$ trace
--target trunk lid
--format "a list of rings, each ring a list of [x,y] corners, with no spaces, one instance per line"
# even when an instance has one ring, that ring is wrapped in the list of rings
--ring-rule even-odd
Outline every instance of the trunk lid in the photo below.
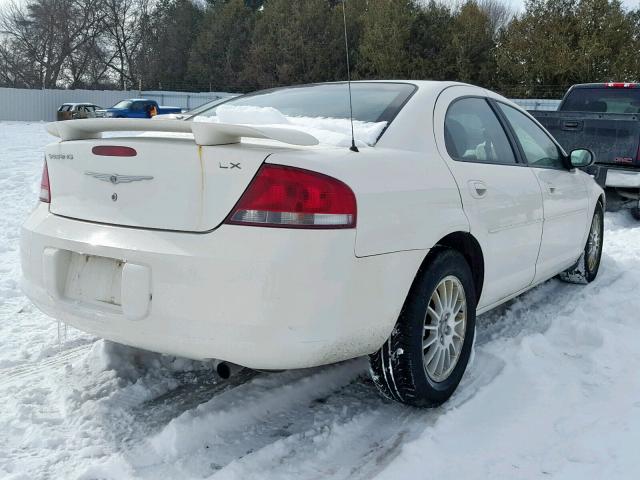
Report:
[[[47,147],[46,154],[52,193],[50,211],[54,214],[77,219],[121,226],[195,232],[204,232],[215,228],[224,220],[244,191],[262,163],[270,153],[272,147],[238,143],[229,145],[197,146],[192,139],[174,137],[127,137],[59,142]],[[123,146],[135,149],[135,156],[114,156],[96,155],[92,149],[97,146]]]

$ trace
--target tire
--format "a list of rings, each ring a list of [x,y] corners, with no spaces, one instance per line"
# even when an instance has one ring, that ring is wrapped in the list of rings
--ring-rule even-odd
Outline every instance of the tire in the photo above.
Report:
[[[598,202],[596,206],[592,220],[590,229],[585,247],[580,257],[575,265],[560,274],[559,278],[567,283],[587,284],[595,280],[598,273],[602,254],[604,226],[604,212],[601,202]]]
[[[446,401],[453,393],[461,380],[469,360],[475,335],[476,295],[471,269],[463,256],[455,250],[440,249],[432,252],[426,267],[420,269],[408,295],[395,327],[389,338],[377,352],[369,356],[370,370],[373,381],[384,397],[417,407],[435,407]],[[446,358],[442,360],[442,369],[439,375],[436,349],[446,351],[445,344],[450,352],[458,352],[456,358],[452,360],[446,369]],[[438,309],[435,299],[437,286],[443,307]],[[454,302],[456,288],[463,302]],[[423,343],[430,343],[423,351]],[[442,291],[443,285],[450,290]],[[433,357],[427,362],[429,356]]]
[[[631,209],[631,213],[635,220],[639,220],[640,222],[640,207],[634,207]]]

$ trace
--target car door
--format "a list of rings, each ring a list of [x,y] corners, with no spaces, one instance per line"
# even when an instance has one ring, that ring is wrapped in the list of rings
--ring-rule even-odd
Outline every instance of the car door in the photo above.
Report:
[[[484,96],[484,90],[472,87],[457,86],[446,89],[439,97],[434,113],[434,129],[438,150],[447,162],[458,185],[464,210],[470,225],[470,232],[479,242],[483,250],[485,275],[483,291],[479,304],[480,309],[496,303],[528,287],[534,281],[536,264],[542,233],[542,197],[539,185],[532,171],[520,162],[514,142],[504,128],[493,107]]]
[[[147,114],[145,108],[145,102],[137,101],[132,103],[130,110],[129,116],[133,118],[147,118]]]
[[[586,186],[582,177],[576,169],[568,169],[564,153],[547,132],[526,114],[499,101],[498,105],[508,122],[518,142],[522,154],[539,182],[543,194],[544,210],[544,221],[542,241],[537,266],[536,281],[541,281],[555,275],[573,264],[579,257],[584,247],[583,241],[586,227],[589,223],[589,204]]]

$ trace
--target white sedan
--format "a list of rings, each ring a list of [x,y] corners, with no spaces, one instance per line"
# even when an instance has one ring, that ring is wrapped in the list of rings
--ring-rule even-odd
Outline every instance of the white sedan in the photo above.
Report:
[[[592,282],[598,271],[602,247],[604,193],[593,179],[578,169],[594,161],[589,150],[566,152],[531,116],[510,101],[485,89],[453,82],[387,81],[352,83],[356,147],[351,149],[348,91],[345,83],[319,84],[271,90],[238,97],[203,112],[189,121],[171,120],[94,119],[48,124],[48,131],[62,140],[47,147],[39,204],[24,224],[21,241],[25,291],[35,304],[51,316],[100,337],[149,350],[198,359],[217,359],[223,373],[233,364],[267,371],[311,367],[369,354],[373,380],[385,396],[416,406],[438,406],[452,394],[464,374],[473,344],[476,316],[559,274],[567,281]],[[108,131],[145,133],[102,137]]]

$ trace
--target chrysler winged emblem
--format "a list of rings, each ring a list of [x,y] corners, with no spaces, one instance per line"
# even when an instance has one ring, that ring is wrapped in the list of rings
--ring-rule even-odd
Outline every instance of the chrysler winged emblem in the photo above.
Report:
[[[99,180],[112,183],[112,184],[129,183],[138,181],[151,180],[155,177],[151,176],[137,175],[121,175],[113,173],[101,173],[86,171],[85,174]]]

